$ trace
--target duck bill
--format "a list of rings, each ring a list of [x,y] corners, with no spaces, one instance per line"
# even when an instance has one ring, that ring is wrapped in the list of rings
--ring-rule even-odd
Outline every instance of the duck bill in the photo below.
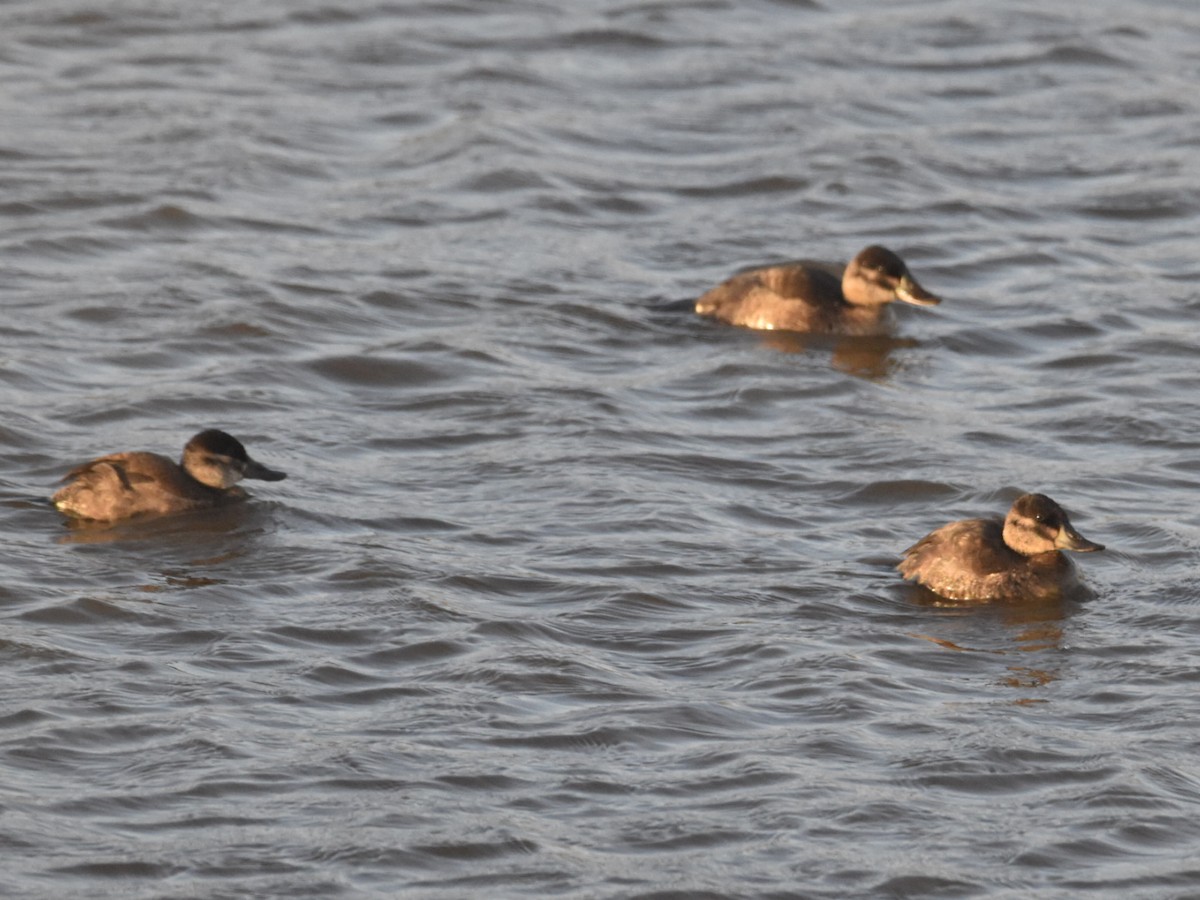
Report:
[[[939,297],[927,291],[914,279],[910,275],[906,274],[897,286],[895,290],[896,299],[913,305],[926,307],[938,305],[941,301]]]
[[[268,481],[277,481],[285,479],[287,477],[286,473],[271,469],[253,460],[249,460],[243,472],[243,477],[249,479],[254,479]]]
[[[1068,524],[1061,529],[1055,541],[1055,548],[1081,552],[1088,552],[1104,550],[1104,546],[1086,539]]]

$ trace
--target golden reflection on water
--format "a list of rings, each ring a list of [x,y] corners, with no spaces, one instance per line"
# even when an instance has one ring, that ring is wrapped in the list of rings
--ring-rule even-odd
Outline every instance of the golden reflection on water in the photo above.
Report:
[[[985,604],[947,600],[922,587],[913,585],[912,600],[916,605],[956,612],[961,616],[975,614],[990,618],[998,623],[1007,639],[1005,646],[993,647],[969,646],[946,638],[920,633],[912,633],[913,637],[930,642],[954,652],[1007,656],[1016,653],[1039,653],[1062,650],[1064,642],[1064,622],[1079,606],[1078,597],[1062,597],[1017,603]],[[1040,689],[1057,680],[1060,674],[1057,667],[1014,665],[1006,666],[1007,674],[999,678],[998,683],[1019,690]],[[1047,702],[1040,698],[1025,698],[1012,701],[1019,703]]]
[[[253,509],[243,504],[236,504],[229,507],[115,522],[99,522],[70,519],[63,521],[66,532],[56,537],[59,544],[128,544],[132,546],[149,545],[160,563],[170,559],[176,564],[147,573],[152,580],[131,586],[132,590],[150,594],[183,591],[226,584],[227,580],[204,573],[244,557],[248,552],[242,540],[226,541],[225,537],[253,533]],[[205,549],[217,549],[216,553],[205,553]],[[223,539],[213,543],[208,540],[214,537]]]
[[[811,335],[794,332],[762,332],[762,343],[764,347],[780,352],[801,354],[811,350],[829,349],[831,353],[831,362],[834,368],[852,376],[873,381],[887,380],[899,366],[891,355],[896,350],[921,346],[918,340],[887,335],[848,336]]]
[[[219,579],[182,573],[162,572],[163,583],[152,583],[141,585],[136,589],[146,593],[161,593],[178,590],[182,590],[219,585],[227,583],[224,579]]]
[[[200,536],[226,535],[247,527],[247,523],[253,523],[256,509],[241,502],[219,507],[160,516],[143,517],[109,522],[86,520],[64,517],[63,524],[66,531],[56,538],[59,544],[100,544],[129,541],[148,540],[156,542],[188,542]]]

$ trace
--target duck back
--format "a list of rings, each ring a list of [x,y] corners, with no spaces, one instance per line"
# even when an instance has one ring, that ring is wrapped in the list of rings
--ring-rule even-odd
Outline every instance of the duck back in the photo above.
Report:
[[[245,495],[240,489],[222,490],[208,487],[187,476],[173,461],[161,455],[147,452],[126,452],[100,457],[70,471],[64,479],[68,483],[53,495],[52,502],[61,512],[77,518],[106,521],[150,514],[163,514],[213,506],[228,499],[236,499]]]
[[[1056,550],[1025,556],[1009,548],[1003,539],[1003,522],[997,519],[971,519],[951,523],[934,531],[906,550],[898,569],[904,578],[914,580],[943,597],[953,600],[983,601],[1033,599],[1049,599],[1062,596],[1078,584],[1074,566],[1064,554]]]
[[[735,325],[764,330],[786,330],[804,332],[850,332],[878,323],[880,311],[872,308],[857,308],[846,302],[842,294],[840,278],[809,263],[794,262],[743,271],[705,293],[696,302],[696,312]]]

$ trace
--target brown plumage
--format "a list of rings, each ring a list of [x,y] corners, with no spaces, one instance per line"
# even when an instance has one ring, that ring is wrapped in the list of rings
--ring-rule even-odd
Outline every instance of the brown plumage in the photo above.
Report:
[[[1086,539],[1073,528],[1063,508],[1043,494],[1024,494],[1016,499],[1002,524],[999,519],[968,519],[943,525],[907,549],[897,568],[904,578],[913,580],[948,599],[974,601],[1014,601],[1024,599],[1049,599],[1064,596],[1078,584],[1073,564],[1060,550],[1085,552],[1103,550],[1103,546]]]
[[[881,331],[886,321],[887,303],[897,300],[921,306],[937,305],[941,300],[923,288],[913,277],[902,260],[894,253],[880,246],[870,246],[859,253],[839,276],[819,265],[808,263],[789,263],[746,270],[708,291],[696,301],[695,312],[732,324],[756,329],[839,334],[873,334]]]
[[[54,494],[52,501],[60,511],[74,518],[109,521],[145,515],[158,515],[211,507],[246,497],[245,491],[235,485],[242,477],[273,481],[285,478],[285,473],[272,470],[251,459],[240,442],[222,431],[211,429],[196,434],[185,447],[180,465],[159,454],[147,452],[116,453],[93,460],[74,469],[65,476],[66,485]]]

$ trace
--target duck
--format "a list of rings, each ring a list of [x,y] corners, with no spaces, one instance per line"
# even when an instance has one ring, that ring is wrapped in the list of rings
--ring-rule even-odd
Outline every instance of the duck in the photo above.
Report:
[[[938,528],[907,549],[897,568],[901,575],[950,600],[978,602],[1061,599],[1079,587],[1073,563],[1060,551],[1099,552],[1105,547],[1084,537],[1073,527],[1063,507],[1042,493],[1025,493],[1015,500],[1002,523],[999,518],[980,518],[955,521]]]
[[[695,303],[696,313],[730,324],[754,329],[849,335],[871,335],[883,332],[888,320],[888,303],[897,300],[925,308],[939,304],[941,299],[921,286],[898,255],[877,244],[861,250],[838,276],[835,268],[802,261],[745,269],[702,295]]]
[[[224,431],[209,428],[196,434],[186,443],[179,465],[166,456],[150,452],[123,452],[103,456],[72,469],[62,480],[67,483],[52,496],[52,503],[61,512],[75,520],[113,521],[142,516],[154,516],[215,507],[245,498],[248,494],[236,484],[244,478],[277,481],[286,478],[286,473],[271,469],[250,458],[241,442]]]

